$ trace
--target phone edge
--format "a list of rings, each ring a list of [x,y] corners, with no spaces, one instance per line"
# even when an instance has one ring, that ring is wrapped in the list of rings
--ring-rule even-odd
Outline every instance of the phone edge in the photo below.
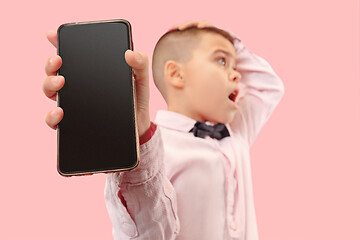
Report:
[[[130,71],[132,82],[133,100],[134,120],[135,128],[136,150],[136,161],[135,165],[128,168],[116,169],[112,170],[96,171],[76,173],[76,172],[69,173],[65,173],[60,170],[59,161],[59,127],[57,124],[57,170],[60,175],[64,177],[81,176],[86,176],[90,175],[103,173],[107,174],[119,172],[130,171],[135,169],[139,166],[140,158],[140,147],[139,140],[137,123],[136,102],[136,94],[134,77],[132,68],[130,66]],[[125,23],[128,27],[128,32],[130,48],[133,52],[134,46],[133,48],[132,33],[132,29],[131,25],[129,21],[125,19],[111,19],[109,20],[105,20],[89,21],[79,22],[65,23],[60,25],[57,30],[57,55],[61,56],[60,55],[59,46],[60,30],[65,26],[81,24],[97,23],[110,22],[121,22]],[[59,92],[57,91],[56,99],[57,101],[57,107],[59,107]],[[59,75],[59,69],[56,74]]]

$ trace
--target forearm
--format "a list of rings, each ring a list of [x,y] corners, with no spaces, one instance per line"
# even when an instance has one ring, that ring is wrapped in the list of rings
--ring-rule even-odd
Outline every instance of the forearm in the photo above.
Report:
[[[281,97],[284,93],[284,86],[282,81],[272,68],[268,62],[262,58],[253,53],[244,46],[243,42],[232,33],[231,34],[236,39],[234,44],[236,51],[237,56],[236,59],[236,67],[240,72],[242,77],[240,82],[245,85],[245,86],[249,94],[254,94],[262,98],[266,96],[259,96],[264,92],[268,92],[263,94],[263,95],[271,93],[272,97],[280,100]]]
[[[239,108],[239,112],[231,124],[231,126],[235,132],[239,132],[246,140],[250,147],[264,125],[268,120],[275,108],[279,103],[284,93],[284,86],[282,81],[274,71],[267,61],[249,51],[237,37],[230,32],[230,34],[236,39],[234,44],[236,51],[236,66],[241,74],[240,86],[240,95],[237,101]]]
[[[159,129],[157,129],[152,138],[141,146],[141,157],[139,166],[134,171],[113,174],[107,178],[105,193],[105,197],[106,203],[113,226],[114,239],[126,239],[132,237],[136,239],[161,239],[162,236],[165,239],[174,239],[179,229],[179,222],[176,213],[176,194],[171,184],[164,174],[163,153],[163,147]],[[124,205],[119,196],[123,196]]]

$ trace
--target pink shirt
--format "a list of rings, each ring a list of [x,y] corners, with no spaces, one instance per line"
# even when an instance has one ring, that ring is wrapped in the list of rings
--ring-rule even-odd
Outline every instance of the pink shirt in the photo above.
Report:
[[[240,109],[233,122],[227,126],[231,136],[218,140],[208,137],[204,139],[196,137],[188,131],[194,126],[196,121],[178,113],[162,110],[158,112],[155,121],[157,127],[152,138],[140,146],[141,162],[135,170],[128,172],[108,174],[105,187],[105,201],[113,227],[113,233],[114,239],[153,239],[215,240],[224,239],[257,240],[258,236],[253,196],[249,149],[257,136],[284,94],[284,85],[268,63],[245,48],[238,38],[235,43],[237,54],[237,66],[242,75],[243,95],[238,102]]]

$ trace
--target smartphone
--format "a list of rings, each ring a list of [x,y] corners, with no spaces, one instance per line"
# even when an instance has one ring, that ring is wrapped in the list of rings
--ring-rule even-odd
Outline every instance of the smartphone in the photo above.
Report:
[[[133,169],[138,165],[139,153],[139,140],[137,136],[134,83],[132,68],[125,62],[125,51],[129,49],[133,50],[131,27],[129,21],[122,19],[108,20],[85,22],[79,22],[62,24],[57,30],[58,38],[57,52],[62,59],[62,64],[57,74],[65,77],[65,85],[57,92],[57,105],[62,108],[64,113],[63,118],[57,126],[57,171],[63,176],[90,175],[96,173],[108,173]]]

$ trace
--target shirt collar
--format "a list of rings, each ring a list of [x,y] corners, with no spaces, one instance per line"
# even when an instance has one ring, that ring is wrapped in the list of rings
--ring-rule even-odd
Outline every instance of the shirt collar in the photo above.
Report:
[[[184,132],[188,132],[193,128],[195,123],[196,123],[196,120],[190,118],[184,115],[179,113],[166,110],[159,110],[156,115],[155,119],[155,123],[162,127],[175,130]]]
[[[178,131],[185,132],[190,132],[196,122],[197,121],[184,115],[176,112],[165,110],[158,110],[158,111],[155,117],[155,123],[161,127]],[[225,124],[229,132],[230,136],[232,136],[232,132],[229,124]],[[213,125],[208,121],[204,122],[209,125]]]

